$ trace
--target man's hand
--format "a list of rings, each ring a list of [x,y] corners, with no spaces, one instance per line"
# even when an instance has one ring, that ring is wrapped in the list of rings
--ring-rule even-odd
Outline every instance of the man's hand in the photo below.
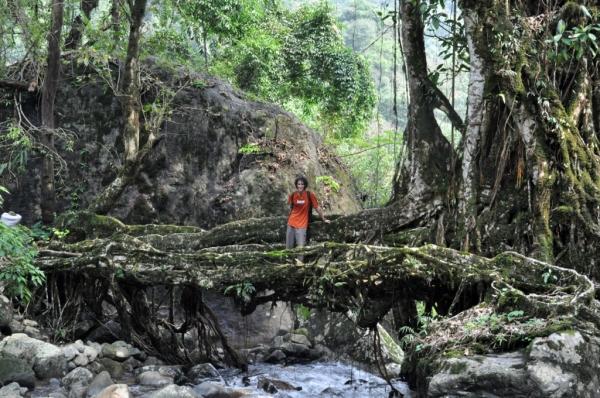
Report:
[[[322,221],[326,224],[330,224],[331,222],[331,220],[323,218],[323,219]]]

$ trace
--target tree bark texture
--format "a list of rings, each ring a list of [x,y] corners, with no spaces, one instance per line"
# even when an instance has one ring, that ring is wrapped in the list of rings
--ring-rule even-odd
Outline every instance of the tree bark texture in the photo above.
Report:
[[[141,127],[140,118],[141,113],[140,82],[139,47],[142,23],[145,13],[147,0],[128,1],[131,14],[130,21],[130,28],[126,58],[123,67],[123,76],[119,86],[119,93],[123,118],[123,126],[122,137],[124,146],[123,159],[123,165],[114,179],[90,206],[90,210],[98,213],[105,214],[110,210],[115,202],[129,184],[138,174],[142,161],[154,146],[158,137],[152,134],[148,138],[143,148],[139,148]],[[116,0],[112,5],[117,8]]]
[[[411,2],[404,2],[401,14],[411,97],[407,130],[408,152],[403,171],[396,179],[394,200],[399,201],[416,191],[437,191],[457,200],[439,201],[446,216],[447,240],[451,246],[491,255],[507,249],[522,252],[543,260],[576,267],[581,271],[598,278],[600,273],[594,259],[600,252],[598,243],[600,211],[600,157],[598,133],[598,79],[598,59],[585,49],[578,55],[573,44],[552,44],[559,19],[566,23],[565,35],[570,35],[576,27],[582,28],[598,22],[598,9],[589,3],[591,18],[577,3],[556,3],[490,2],[463,0],[461,4],[470,57],[470,78],[466,130],[459,148],[460,179],[456,191],[450,185],[445,163],[424,160],[420,170],[432,170],[435,178],[423,179],[424,173],[414,166],[416,159],[423,159],[424,148],[433,148],[437,139],[430,133],[436,131],[429,103],[423,100],[426,65],[415,61],[418,57],[423,28]],[[435,154],[447,159],[449,153],[443,145],[438,145]],[[561,49],[571,57],[565,61],[557,58]]]
[[[146,7],[147,0],[129,1],[131,14],[130,21],[130,29],[127,49],[127,53],[123,69],[123,77],[121,83],[120,95],[122,111],[124,116],[123,138],[124,146],[124,163],[135,162],[139,147],[140,123],[139,70],[139,46],[141,31],[141,27]]]
[[[434,194],[444,190],[450,171],[450,155],[453,150],[447,139],[443,136],[434,116],[434,106],[439,103],[436,92],[429,83],[423,35],[423,24],[419,9],[414,2],[406,0],[400,2],[400,12],[402,19],[402,27],[401,34],[404,47],[405,65],[407,71],[410,100],[407,125],[405,131],[408,153],[403,162],[394,185],[393,200],[398,200],[402,197],[410,197],[414,200],[430,200]]]
[[[42,165],[42,172],[41,185],[42,199],[41,203],[42,211],[42,220],[46,223],[52,222],[54,218],[55,206],[54,163],[53,157],[55,153],[53,132],[55,125],[54,105],[60,73],[60,57],[61,53],[60,44],[61,32],[63,24],[63,18],[64,2],[61,0],[53,0],[51,8],[51,22],[50,31],[48,37],[48,50],[46,75],[42,90],[41,113],[41,124],[42,124],[40,141],[44,149]]]

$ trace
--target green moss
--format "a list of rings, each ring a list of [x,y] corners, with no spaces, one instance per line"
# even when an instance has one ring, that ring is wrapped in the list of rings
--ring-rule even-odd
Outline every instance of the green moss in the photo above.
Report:
[[[100,215],[85,211],[79,212],[66,212],[59,217],[56,222],[57,226],[61,229],[67,229],[71,232],[69,235],[69,239],[79,240],[84,239],[89,239],[112,236],[115,233],[126,231],[127,227],[122,222],[112,217]]]
[[[465,362],[461,362],[457,361],[455,362],[454,362],[449,365],[448,372],[451,374],[461,374],[463,373],[467,370],[468,366]]]
[[[198,233],[203,231],[202,229],[197,227],[191,226],[183,226],[163,224],[149,224],[147,225],[132,225],[127,227],[127,233],[133,236],[140,236],[152,234],[161,235],[167,235],[177,233]]]
[[[264,255],[271,258],[281,259],[279,258],[285,258],[289,256],[290,254],[291,253],[287,250],[275,250],[264,253],[266,254]]]
[[[459,358],[464,356],[464,350],[460,349],[451,349],[443,352],[442,356],[446,358]]]

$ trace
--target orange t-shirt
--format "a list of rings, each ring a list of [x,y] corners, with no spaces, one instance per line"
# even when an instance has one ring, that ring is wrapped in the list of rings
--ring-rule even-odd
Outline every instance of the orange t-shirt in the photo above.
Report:
[[[288,225],[295,228],[307,228],[309,221],[309,199],[312,203],[312,207],[316,209],[319,207],[315,194],[310,191],[310,200],[307,191],[297,192],[297,191],[288,196],[288,205],[293,205],[292,209],[288,218]]]

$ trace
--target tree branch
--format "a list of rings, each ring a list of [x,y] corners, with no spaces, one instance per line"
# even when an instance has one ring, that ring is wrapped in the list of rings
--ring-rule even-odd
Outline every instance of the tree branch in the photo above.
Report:
[[[438,109],[445,113],[448,118],[455,128],[463,134],[466,132],[466,126],[460,116],[453,107],[448,99],[440,89],[435,85],[431,81],[427,80],[429,86],[432,94],[433,106]]]

